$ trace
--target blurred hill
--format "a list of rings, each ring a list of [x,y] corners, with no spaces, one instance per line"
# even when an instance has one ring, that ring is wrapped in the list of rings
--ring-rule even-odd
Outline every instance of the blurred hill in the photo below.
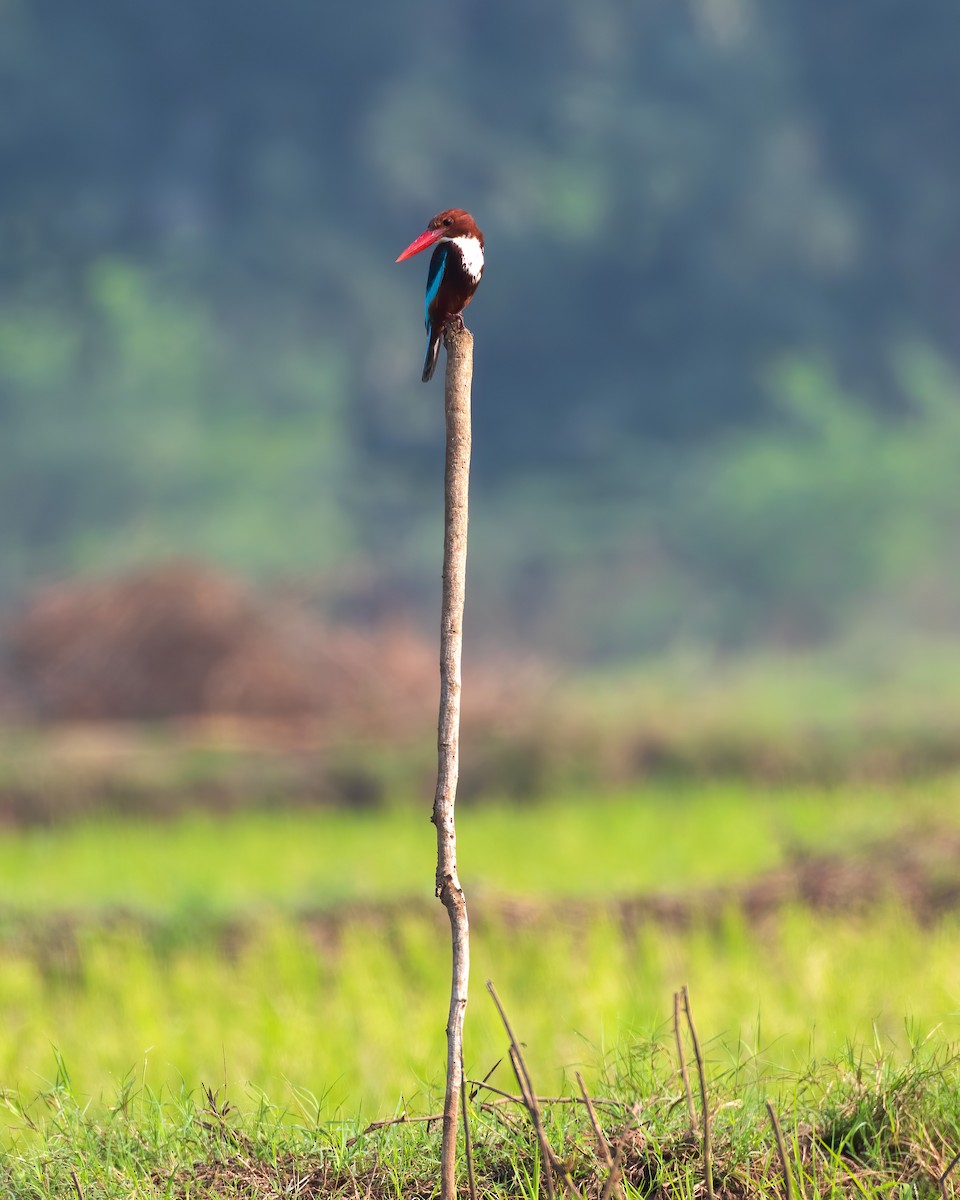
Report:
[[[931,1],[875,0],[836,6],[727,0],[469,2],[451,7],[284,0],[267,7],[226,3],[25,0],[6,7],[0,51],[0,598],[10,602],[38,580],[190,554],[263,578],[306,579],[333,619],[432,614],[438,588],[441,447],[440,390],[418,384],[424,264],[395,268],[393,258],[439,207],[465,204],[487,233],[488,273],[469,315],[477,337],[475,477],[469,623],[476,636],[524,643],[570,659],[615,659],[685,643],[724,647],[819,643],[864,627],[953,635],[960,626],[960,493],[957,488],[960,151],[953,126],[960,102],[960,11]]]

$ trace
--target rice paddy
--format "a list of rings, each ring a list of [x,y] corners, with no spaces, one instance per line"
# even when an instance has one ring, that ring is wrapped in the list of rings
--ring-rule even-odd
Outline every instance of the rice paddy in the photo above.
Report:
[[[417,807],[402,805],[371,813],[289,810],[187,815],[162,822],[99,819],[40,829],[8,830],[0,843],[0,872],[5,881],[0,974],[0,1080],[23,1096],[43,1089],[65,1066],[76,1091],[104,1105],[119,1082],[133,1075],[160,1091],[227,1083],[237,1095],[319,1095],[323,1117],[391,1112],[401,1100],[430,1108],[441,1076],[448,972],[446,918],[432,897],[433,829]],[[493,977],[529,1045],[531,1061],[547,1090],[560,1088],[576,1069],[596,1080],[609,1054],[666,1030],[673,990],[689,984],[717,1070],[745,1051],[765,1069],[799,1070],[812,1059],[836,1056],[851,1041],[897,1048],[917,1035],[960,1040],[960,919],[950,911],[928,921],[894,892],[864,912],[822,912],[792,901],[753,915],[736,902],[737,886],[777,871],[798,854],[846,853],[880,839],[960,830],[956,779],[921,787],[772,790],[733,784],[672,788],[661,785],[599,797],[571,795],[528,807],[494,803],[461,810],[460,858],[473,921],[474,999],[468,1016],[468,1071],[482,1076],[503,1055],[503,1036],[481,983]],[[654,894],[681,899],[718,884],[729,887],[718,911],[667,923],[641,914],[627,919],[612,900]]]

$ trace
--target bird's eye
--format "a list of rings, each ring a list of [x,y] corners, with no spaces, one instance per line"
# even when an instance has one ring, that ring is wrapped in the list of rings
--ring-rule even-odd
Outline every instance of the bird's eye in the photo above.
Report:
[[[443,221],[443,226],[450,226],[453,222],[453,218],[449,217],[445,217]]]

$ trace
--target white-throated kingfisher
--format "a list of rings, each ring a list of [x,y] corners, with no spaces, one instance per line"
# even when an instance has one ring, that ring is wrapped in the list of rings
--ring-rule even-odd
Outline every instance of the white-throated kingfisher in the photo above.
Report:
[[[425,301],[425,324],[427,332],[427,347],[422,376],[424,382],[431,379],[435,371],[444,327],[453,320],[462,320],[461,315],[476,290],[483,272],[484,262],[484,238],[472,216],[464,210],[455,208],[443,211],[430,220],[425,231],[400,254],[396,261],[400,262],[430,247],[435,246],[429,267]]]

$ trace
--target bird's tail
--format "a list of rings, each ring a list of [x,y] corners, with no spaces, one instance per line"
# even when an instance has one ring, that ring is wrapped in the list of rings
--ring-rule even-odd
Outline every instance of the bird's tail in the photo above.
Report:
[[[431,327],[428,332],[428,340],[421,381],[426,382],[432,378],[437,365],[439,354],[442,330],[435,330]]]

